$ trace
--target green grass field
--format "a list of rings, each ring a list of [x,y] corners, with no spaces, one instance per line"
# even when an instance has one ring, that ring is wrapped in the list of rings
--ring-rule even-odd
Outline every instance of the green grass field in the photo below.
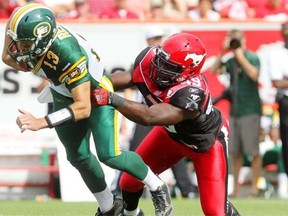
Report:
[[[51,200],[43,202],[29,201],[0,201],[0,216],[70,216],[94,216],[96,211],[97,205],[91,202],[80,202],[64,203],[59,200]],[[288,216],[288,201],[279,199],[232,199],[233,204],[238,208],[242,216]],[[199,199],[187,200],[173,199],[174,213],[175,216],[203,216],[200,206]],[[146,216],[154,216],[154,210],[151,199],[141,199],[140,207],[144,210]]]

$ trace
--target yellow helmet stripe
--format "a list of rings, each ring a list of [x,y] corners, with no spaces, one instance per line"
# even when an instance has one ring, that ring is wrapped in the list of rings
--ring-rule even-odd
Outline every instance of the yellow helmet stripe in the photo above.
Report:
[[[47,9],[48,8],[41,4],[32,3],[24,6],[17,10],[15,14],[13,16],[10,22],[10,30],[14,32],[15,32],[16,28],[17,29],[19,21],[20,21],[22,17],[31,11],[35,9],[42,8],[43,8]]]

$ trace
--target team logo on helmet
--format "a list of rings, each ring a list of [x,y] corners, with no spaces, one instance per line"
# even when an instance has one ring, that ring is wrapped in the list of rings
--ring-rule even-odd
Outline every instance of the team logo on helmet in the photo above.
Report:
[[[45,37],[50,33],[51,29],[51,25],[47,22],[42,22],[37,25],[35,27],[33,31],[34,36],[37,37],[42,36],[40,37]]]
[[[189,59],[191,59],[193,62],[193,66],[197,67],[202,61],[206,54],[203,54],[199,55],[195,53],[188,53],[185,58],[184,60],[187,61]]]

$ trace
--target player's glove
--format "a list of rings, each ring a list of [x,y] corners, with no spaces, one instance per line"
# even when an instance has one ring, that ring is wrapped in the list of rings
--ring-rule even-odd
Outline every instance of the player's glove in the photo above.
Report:
[[[112,95],[113,93],[108,91],[105,89],[94,89],[91,93],[91,102],[92,106],[97,106],[110,105],[112,102]]]
[[[125,102],[125,98],[123,98],[118,95],[108,91],[104,89],[94,89],[91,93],[91,102],[92,106],[96,106],[111,105],[117,108],[123,106],[124,102]]]

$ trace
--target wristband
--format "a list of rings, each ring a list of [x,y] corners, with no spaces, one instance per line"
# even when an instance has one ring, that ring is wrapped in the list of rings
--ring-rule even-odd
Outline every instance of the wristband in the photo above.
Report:
[[[67,108],[64,108],[52,113],[45,116],[45,120],[47,121],[49,128],[52,128],[56,126],[70,122],[74,122],[75,121],[75,117],[73,112],[71,108],[71,107],[68,106]]]
[[[126,99],[114,93],[110,92],[109,95],[110,93],[109,98],[110,96],[111,100],[110,104],[116,108],[122,107],[124,104]]]

